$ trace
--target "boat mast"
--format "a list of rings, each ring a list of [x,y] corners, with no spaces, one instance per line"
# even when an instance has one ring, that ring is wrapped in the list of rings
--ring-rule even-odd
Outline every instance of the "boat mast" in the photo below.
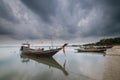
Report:
[[[51,46],[53,50],[53,45],[52,36],[51,38]]]

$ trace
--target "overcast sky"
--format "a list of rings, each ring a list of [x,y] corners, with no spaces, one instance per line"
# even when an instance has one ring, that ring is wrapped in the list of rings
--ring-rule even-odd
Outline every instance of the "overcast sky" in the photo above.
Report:
[[[0,40],[3,41],[11,39],[16,40],[33,40],[42,39],[40,40],[48,39],[48,40],[52,38],[56,40],[60,40],[65,41],[69,40],[70,41],[79,41],[80,39],[84,41],[84,40],[89,41],[86,39],[98,39],[102,37],[111,37],[120,36],[120,0],[0,0]]]

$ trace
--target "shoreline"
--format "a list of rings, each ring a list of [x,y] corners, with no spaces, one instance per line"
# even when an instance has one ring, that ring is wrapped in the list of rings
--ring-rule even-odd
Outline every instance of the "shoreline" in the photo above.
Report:
[[[120,56],[120,45],[119,46],[115,46],[111,47],[113,48],[107,49],[106,54],[109,55],[113,55]]]

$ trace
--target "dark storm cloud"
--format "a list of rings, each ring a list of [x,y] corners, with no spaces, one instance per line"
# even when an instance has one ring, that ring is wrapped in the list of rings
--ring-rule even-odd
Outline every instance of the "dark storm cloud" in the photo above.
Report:
[[[55,4],[57,4],[56,1],[57,0],[28,0],[30,1],[26,0],[21,0],[24,4],[28,6],[31,10],[40,16],[43,20],[48,22],[51,21],[50,18],[51,16],[55,15],[55,9],[57,5]]]
[[[118,0],[109,0],[108,4],[106,1],[107,6],[108,5],[107,9],[110,11],[106,12],[106,15],[110,15],[108,16],[110,17],[108,21],[109,21],[107,25],[105,26],[106,32],[112,35],[119,35],[120,37],[120,30],[119,32],[120,28],[120,1]]]
[[[98,12],[100,11],[102,12],[102,15],[101,14],[99,15],[98,16],[97,18],[99,18],[99,16],[100,16],[102,17],[100,17],[102,19],[98,20],[96,18],[97,22],[96,22],[91,26],[94,26],[90,28],[92,29],[87,33],[85,33],[85,36],[120,36],[120,30],[119,32],[120,28],[120,14],[119,16],[120,12],[120,1],[118,0],[101,0],[97,2],[96,3],[97,7],[99,11]],[[95,11],[97,12],[97,10]]]
[[[14,14],[13,14],[11,9],[9,5],[4,2],[4,0],[0,0],[0,17],[6,19],[6,20],[10,20],[11,22],[11,20],[15,21]]]
[[[12,11],[12,10],[8,4],[3,1],[5,0],[0,0],[0,34],[3,35],[10,35],[14,32],[11,31],[13,27],[9,27],[11,26],[4,24],[9,21],[12,23],[15,23],[19,21],[15,18],[15,17]],[[11,29],[10,30],[10,28],[11,28]]]
[[[8,35],[13,38],[18,39],[40,39],[38,38],[45,39],[49,39],[53,37],[54,38],[66,40],[64,39],[70,39],[82,37],[101,37],[116,36],[120,36],[120,10],[120,1],[118,0],[19,0],[21,1],[11,0],[13,1],[12,3],[7,0],[5,1],[1,0],[0,3],[0,34],[3,35]],[[9,3],[14,4],[13,6],[9,6],[11,5]],[[15,22],[18,21],[20,22]]]

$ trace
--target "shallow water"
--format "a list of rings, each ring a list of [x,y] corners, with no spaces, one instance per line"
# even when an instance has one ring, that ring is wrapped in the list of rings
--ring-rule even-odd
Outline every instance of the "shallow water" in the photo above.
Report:
[[[15,46],[13,47],[0,47],[0,80],[120,80],[120,67],[120,56],[112,56],[106,55],[99,53],[79,53],[75,52],[74,47],[66,47],[66,57],[63,53],[62,50],[55,55],[54,55],[52,59],[44,59],[36,57],[26,56],[20,55],[19,47]],[[50,49],[48,47],[44,47],[46,50],[47,48]]]

